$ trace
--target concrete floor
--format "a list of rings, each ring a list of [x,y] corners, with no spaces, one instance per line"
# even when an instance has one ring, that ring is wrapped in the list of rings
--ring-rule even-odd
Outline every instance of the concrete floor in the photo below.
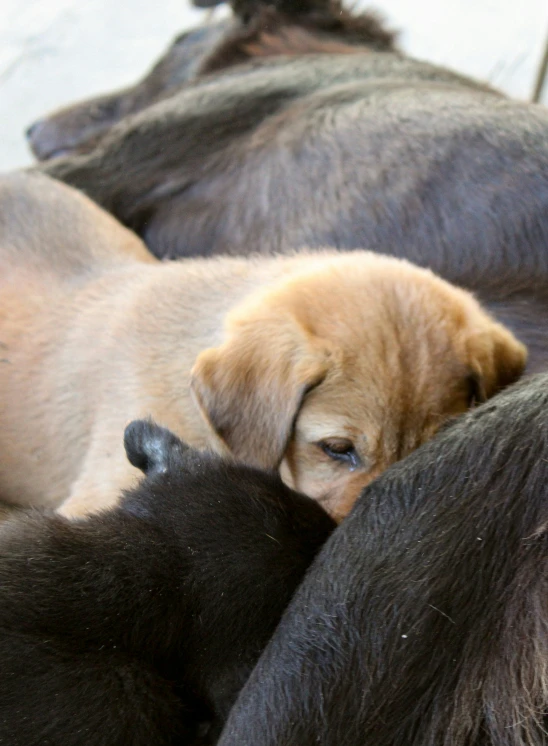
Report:
[[[25,166],[33,161],[22,134],[29,124],[44,114],[67,103],[134,82],[160,54],[175,34],[204,21],[204,13],[187,6],[183,0],[130,0],[0,0],[0,171]],[[379,0],[374,6],[382,12],[394,27],[402,31],[401,42],[404,49],[415,56],[449,66],[473,76],[487,80],[513,96],[525,99],[530,97],[548,32],[548,2],[542,0],[477,0]],[[542,98],[548,105],[548,89]]]

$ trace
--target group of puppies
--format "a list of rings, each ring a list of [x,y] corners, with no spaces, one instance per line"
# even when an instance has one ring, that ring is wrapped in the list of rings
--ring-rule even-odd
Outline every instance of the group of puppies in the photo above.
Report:
[[[11,174],[0,180],[1,239],[0,258],[0,338],[4,363],[0,364],[0,494],[7,505],[57,507],[66,517],[80,517],[115,504],[122,490],[133,485],[137,471],[124,457],[121,435],[128,420],[151,417],[197,447],[206,447],[266,470],[279,470],[287,484],[321,500],[335,517],[342,518],[369,480],[432,436],[447,418],[464,412],[473,401],[481,401],[518,378],[525,364],[525,348],[508,330],[493,320],[470,294],[407,262],[367,252],[301,251],[287,256],[228,257],[162,262],[152,256],[137,237],[76,191],[39,174]]]
[[[233,19],[180,37],[143,83],[120,94],[70,108],[32,127],[28,134],[43,166],[0,178],[0,741],[17,746],[207,746],[363,746],[535,746],[546,743],[548,680],[547,536],[548,378],[545,374],[515,384],[527,364],[532,371],[546,369],[545,282],[548,269],[548,119],[544,111],[509,101],[483,86],[400,55],[390,32],[372,15],[357,16],[323,0],[297,5],[287,1],[265,7],[258,2],[235,2]],[[412,130],[393,136],[403,120]]]
[[[351,13],[334,0],[233,0],[234,18],[179,36],[149,74],[134,87],[71,106],[35,124],[29,131],[29,141],[40,161],[39,170],[77,187],[139,234],[156,257],[208,256],[222,254],[289,252],[301,246],[367,250],[406,258],[475,293],[481,303],[528,346],[530,372],[548,370],[548,110],[543,106],[511,100],[486,85],[400,53],[393,36],[374,15]]]

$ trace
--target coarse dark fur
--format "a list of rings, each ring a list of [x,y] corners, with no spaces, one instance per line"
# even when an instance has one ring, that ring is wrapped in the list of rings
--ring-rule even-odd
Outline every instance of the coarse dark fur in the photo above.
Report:
[[[38,159],[44,160],[72,152],[88,152],[112,126],[122,119],[155,103],[171,93],[182,84],[195,76],[203,58],[208,57],[212,48],[235,24],[229,19],[222,22],[192,29],[177,36],[163,55],[142,80],[136,84],[110,94],[99,95],[90,100],[63,108],[52,115],[31,124],[27,129],[26,134],[30,147]]]
[[[328,541],[303,582],[233,710],[218,746],[541,746],[548,741],[548,375],[521,383],[465,416],[365,489],[349,516]]]
[[[235,22],[201,60],[196,74],[202,75],[265,56],[286,55],[360,53],[365,53],[369,50],[396,52],[395,34],[386,28],[381,19],[375,14],[370,12],[359,14],[349,12],[339,0],[279,0],[273,3],[263,3],[257,0],[234,0],[231,4],[239,22]]]
[[[314,555],[333,528],[333,522],[316,502],[289,490],[277,477],[229,463],[187,447],[167,430],[139,420],[126,429],[126,448],[130,461],[148,474],[138,487],[127,493],[121,507],[76,524],[57,516],[28,511],[0,525],[0,745],[17,746],[175,746],[214,743],[226,715]]]
[[[202,70],[239,60],[243,51],[253,59],[207,75],[197,74],[161,100],[111,127],[89,152],[76,152],[41,165],[44,171],[79,188],[144,237],[152,252],[162,257],[280,251],[328,245],[343,249],[362,247],[402,257],[431,268],[445,278],[475,292],[482,303],[529,347],[529,371],[548,370],[548,109],[511,100],[481,84],[393,51],[376,51],[347,32],[353,52],[335,53],[331,45],[347,38],[289,22],[280,12],[257,3],[255,19],[268,18],[273,31],[263,30],[253,39],[253,17],[233,36],[223,36],[199,59]],[[57,128],[70,130],[71,114],[55,119]]]

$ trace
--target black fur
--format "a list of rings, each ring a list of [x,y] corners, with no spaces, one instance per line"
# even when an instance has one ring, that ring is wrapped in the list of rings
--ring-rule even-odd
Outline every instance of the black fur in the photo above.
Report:
[[[169,431],[138,421],[127,428],[125,442],[131,462],[147,469],[147,477],[125,497],[120,508],[75,524],[57,516],[31,511],[0,524],[0,744],[8,746],[175,746],[213,743],[230,708],[314,555],[333,528],[333,522],[317,503],[286,488],[277,477],[226,462],[183,445]]]
[[[548,708],[548,375],[519,384],[465,416],[369,486],[321,552],[293,600],[231,714],[218,746],[545,746]]]

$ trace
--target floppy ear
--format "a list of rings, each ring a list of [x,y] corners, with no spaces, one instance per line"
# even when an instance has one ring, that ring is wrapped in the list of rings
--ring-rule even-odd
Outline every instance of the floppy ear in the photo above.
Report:
[[[228,318],[227,326],[228,340],[219,347],[207,349],[198,356],[192,371],[191,387],[201,412],[212,428],[236,457],[258,467],[272,469],[279,465],[292,432],[294,422],[305,394],[323,380],[330,366],[330,351],[327,345],[305,329],[291,312],[255,308]]]
[[[505,328],[499,325],[498,333],[494,339],[494,363],[496,384],[496,390],[502,389],[518,380],[524,371],[527,360],[527,348],[520,342]]]
[[[173,461],[179,458],[189,447],[169,430],[160,426],[149,420],[134,420],[126,428],[124,434],[124,445],[127,457],[131,464],[144,472],[147,476],[166,472]]]
[[[498,323],[493,323],[487,333],[473,335],[468,346],[469,353],[475,378],[483,394],[482,399],[489,398],[502,389],[518,380],[524,370],[527,359],[527,348],[515,338],[511,332]]]

